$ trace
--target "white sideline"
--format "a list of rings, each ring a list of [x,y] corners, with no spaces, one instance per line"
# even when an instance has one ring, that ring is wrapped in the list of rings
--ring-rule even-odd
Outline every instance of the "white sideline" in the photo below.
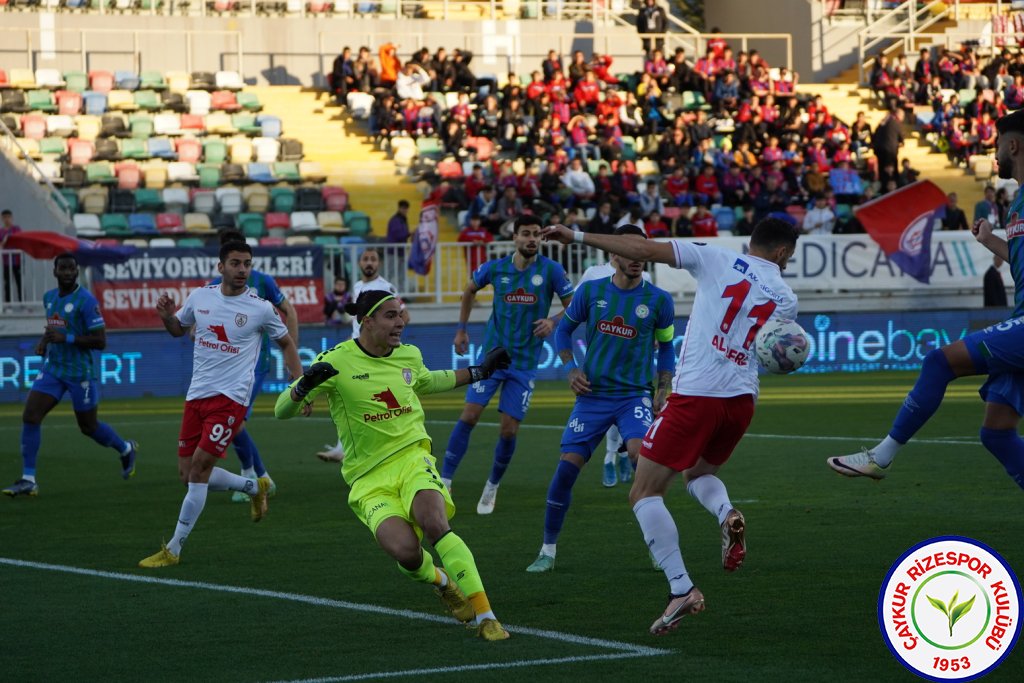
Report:
[[[0,557],[0,565],[65,573],[130,582],[255,596],[407,619],[447,624],[454,624],[451,617],[301,594],[204,582],[164,578],[98,570]],[[506,625],[505,629],[512,633],[579,645],[613,650],[613,653],[527,660],[518,660],[388,672],[381,672],[311,679],[302,679],[303,683],[363,680],[377,678],[387,678],[425,674],[494,669],[508,667],[525,667],[600,660],[608,660],[665,655],[670,654],[671,650],[548,630]]]

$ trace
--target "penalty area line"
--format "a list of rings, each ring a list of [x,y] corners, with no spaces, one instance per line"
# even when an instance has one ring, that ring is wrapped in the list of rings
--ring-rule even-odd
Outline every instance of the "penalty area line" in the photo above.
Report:
[[[454,625],[452,617],[302,594],[206,582],[146,576],[0,557],[0,565],[70,574],[126,582],[262,597],[317,606],[427,622]],[[576,656],[552,659],[524,660],[445,667],[392,673],[357,674],[341,677],[307,679],[311,681],[343,681],[426,673],[498,668],[502,667],[546,665],[567,662],[654,656],[669,654],[672,650],[562,632],[522,626],[504,625],[510,633],[583,646],[612,650],[612,653]]]

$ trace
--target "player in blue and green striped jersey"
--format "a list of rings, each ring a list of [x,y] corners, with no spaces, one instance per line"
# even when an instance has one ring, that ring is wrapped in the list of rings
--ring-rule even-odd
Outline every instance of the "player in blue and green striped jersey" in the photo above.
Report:
[[[502,346],[512,354],[512,367],[498,372],[487,380],[472,384],[467,390],[465,407],[450,436],[442,469],[442,481],[450,488],[455,472],[468,448],[470,433],[479,420],[483,410],[500,387],[499,411],[501,415],[500,430],[491,472],[477,507],[478,514],[493,513],[498,486],[513,457],[518,429],[528,410],[544,338],[554,330],[557,320],[548,317],[552,299],[557,295],[566,307],[571,300],[573,287],[560,263],[539,254],[541,225],[537,216],[523,215],[516,219],[513,236],[515,251],[512,255],[483,263],[472,275],[462,296],[459,327],[454,340],[455,351],[461,355],[467,353],[469,342],[466,326],[477,291],[490,284],[494,289],[493,309],[487,325],[483,348]]]
[[[609,259],[616,271],[612,277],[585,282],[578,288],[555,333],[556,348],[563,362],[569,369],[569,383],[577,398],[561,440],[561,456],[548,490],[543,542],[539,555],[526,571],[535,573],[554,570],[557,540],[571,501],[571,490],[580,472],[610,427],[617,426],[633,464],[639,455],[642,438],[666,400],[675,366],[674,347],[674,305],[670,294],[643,279],[644,263],[613,254]],[[580,325],[585,325],[586,353],[578,368],[574,361],[571,334]],[[646,239],[644,231],[637,226],[625,225],[616,229],[615,235],[635,235],[637,239]],[[654,366],[656,341],[657,345],[657,372]]]
[[[253,269],[247,282],[248,286],[262,298],[270,302],[284,317],[284,322],[294,343],[298,345],[298,323],[296,310],[281,290],[272,276],[257,270]],[[269,476],[256,444],[247,428],[243,428],[235,437],[232,443],[241,464],[241,475],[254,480]],[[271,368],[271,342],[268,334],[264,332],[259,358],[255,370],[255,379],[245,419],[247,424],[252,415],[254,403]],[[245,242],[244,234],[236,230],[225,230],[220,233],[219,240],[221,245],[231,242]],[[231,497],[232,502],[250,503],[252,497],[237,490]],[[271,480],[268,497],[275,495],[277,485]],[[209,284],[219,284],[222,278],[216,277]]]
[[[138,443],[124,440],[108,425],[98,421],[99,384],[96,380],[96,360],[93,352],[106,347],[105,323],[94,296],[78,284],[79,268],[73,253],[64,253],[55,258],[53,272],[59,287],[44,293],[47,322],[45,331],[36,348],[36,354],[45,356],[43,367],[33,384],[24,406],[21,445],[23,468],[22,477],[1,492],[10,496],[39,494],[36,479],[36,463],[41,441],[41,422],[66,393],[70,393],[76,418],[81,432],[103,446],[113,448],[120,457],[122,476],[125,480],[134,475]]]

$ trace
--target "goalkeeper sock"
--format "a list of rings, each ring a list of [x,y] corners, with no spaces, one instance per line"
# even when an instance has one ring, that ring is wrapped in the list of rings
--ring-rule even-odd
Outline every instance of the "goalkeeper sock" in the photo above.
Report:
[[[414,570],[410,570],[397,563],[399,570],[409,578],[419,582],[428,583],[434,585],[438,585],[438,572],[434,564],[431,554],[421,549],[422,560],[420,566]]]
[[[179,556],[184,542],[192,530],[205,505],[208,491],[208,484],[198,483],[189,483],[187,493],[182,503],[178,521],[172,538],[166,546],[168,551],[174,555]]]
[[[442,536],[434,545],[449,576],[470,599],[478,616],[481,611],[471,597],[475,594],[483,594],[484,588],[471,551],[462,539],[451,530]],[[486,595],[482,598],[486,602]]]
[[[513,456],[516,444],[516,436],[508,437],[499,437],[498,441],[495,447],[495,453],[491,473],[488,481],[495,485],[499,484],[505,473],[510,463]]]
[[[455,425],[451,433],[442,467],[442,477],[449,480],[453,479],[454,474],[466,453],[473,426],[459,419]]]
[[[580,468],[566,460],[560,460],[550,484],[547,496],[543,540],[544,544],[555,545],[563,525],[565,516],[570,505],[572,496],[572,488],[580,472]]]

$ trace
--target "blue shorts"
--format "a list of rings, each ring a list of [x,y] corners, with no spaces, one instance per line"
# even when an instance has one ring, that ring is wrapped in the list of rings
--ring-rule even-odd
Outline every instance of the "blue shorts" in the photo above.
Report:
[[[256,371],[255,375],[255,379],[251,395],[249,396],[248,407],[244,419],[247,420],[251,417],[255,401],[261,390],[264,381],[268,373],[267,371],[263,372]]]
[[[49,395],[60,401],[66,392],[70,394],[72,400],[73,408],[76,413],[85,412],[97,409],[99,401],[99,385],[97,381],[92,379],[78,380],[70,380],[59,378],[45,371],[39,373],[32,386],[32,390]]]
[[[518,421],[522,422],[528,410],[534,387],[534,379],[537,371],[526,371],[513,369],[497,370],[490,378],[471,384],[467,389],[465,402],[486,406],[500,386],[501,390],[498,409]]]
[[[1010,319],[968,335],[963,339],[976,366],[979,362],[987,364],[989,378],[978,391],[984,401],[1003,404],[1011,407],[1020,415],[1024,415],[1024,316]]]
[[[652,400],[647,394],[641,396],[621,397],[578,396],[562,437],[561,444],[561,453],[578,453],[588,461],[594,450],[611,426],[617,426],[624,442],[634,439],[641,439],[647,432],[652,422]]]

